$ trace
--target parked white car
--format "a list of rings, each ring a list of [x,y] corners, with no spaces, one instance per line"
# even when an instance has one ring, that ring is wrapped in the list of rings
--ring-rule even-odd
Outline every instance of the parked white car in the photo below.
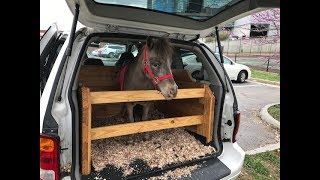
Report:
[[[251,78],[251,71],[249,67],[245,65],[234,62],[232,59],[224,55],[223,54],[224,63],[224,67],[230,79],[241,83],[246,82],[244,81]],[[217,53],[214,54],[219,61],[220,59],[220,55]]]
[[[249,67],[245,65],[237,63],[236,63],[231,59],[223,54],[224,60],[224,67],[230,79],[230,80],[235,81],[242,83],[244,82],[251,77],[251,71]],[[192,75],[195,79],[202,80],[200,79],[207,80],[208,78],[207,73],[202,71],[202,66],[201,62],[196,59],[197,58],[195,54],[188,54],[184,56],[183,55],[182,60],[183,62],[185,67],[188,71],[192,73]],[[214,53],[214,55],[221,63],[220,59],[220,55],[218,53]]]
[[[92,55],[100,57],[105,57],[112,58],[119,57],[121,54],[122,53],[126,51],[126,46],[122,45],[114,44],[108,44],[103,47],[95,50],[91,52]]]

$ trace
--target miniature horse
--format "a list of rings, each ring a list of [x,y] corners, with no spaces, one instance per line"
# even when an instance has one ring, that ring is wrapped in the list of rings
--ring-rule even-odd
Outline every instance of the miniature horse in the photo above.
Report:
[[[166,100],[170,100],[176,97],[178,88],[174,80],[171,69],[172,59],[172,55],[173,51],[167,38],[162,38],[148,37],[144,46],[137,56],[136,60],[131,61],[126,65],[122,67],[119,78],[120,82],[121,90],[150,90],[155,89],[159,90]],[[135,102],[125,103],[127,111],[129,121],[134,123],[133,109],[135,105],[139,104],[143,106],[142,120],[148,120],[148,113],[152,102],[148,101],[146,102]]]

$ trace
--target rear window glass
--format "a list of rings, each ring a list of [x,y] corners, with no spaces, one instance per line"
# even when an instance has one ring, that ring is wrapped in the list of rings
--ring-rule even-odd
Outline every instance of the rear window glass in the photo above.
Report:
[[[116,46],[107,46],[112,49],[116,49],[125,50],[125,48],[124,47]]]
[[[163,12],[177,15],[193,19],[200,21],[204,21],[211,18],[217,14],[226,7],[230,5],[243,0],[93,0],[98,3],[107,4],[127,6],[146,9],[150,10]]]
[[[191,77],[195,79],[195,80],[204,81],[209,81],[209,77],[208,77],[207,73],[204,68],[201,61],[200,61],[198,56],[191,51],[189,50],[184,49],[180,49],[180,53],[183,64],[183,69],[188,70],[191,76]]]
[[[87,54],[88,58],[98,59],[102,60],[103,64],[106,66],[114,66],[115,64],[119,59],[122,53],[126,52],[127,50],[127,46],[126,44],[118,43],[112,43],[112,45],[111,45],[107,42],[92,42],[89,46],[87,50]]]

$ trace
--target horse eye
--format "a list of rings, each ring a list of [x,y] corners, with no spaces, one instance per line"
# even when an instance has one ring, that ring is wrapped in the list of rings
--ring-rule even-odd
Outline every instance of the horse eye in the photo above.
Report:
[[[155,68],[158,68],[159,66],[159,64],[153,64],[151,65]]]

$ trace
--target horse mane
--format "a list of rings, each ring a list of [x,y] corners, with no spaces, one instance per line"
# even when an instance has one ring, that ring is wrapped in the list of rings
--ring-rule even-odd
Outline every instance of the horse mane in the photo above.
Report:
[[[156,54],[157,57],[162,57],[162,59],[166,59],[167,57],[171,57],[173,53],[173,50],[169,42],[168,38],[160,37],[162,38],[152,38],[154,39],[153,42],[152,48]]]

